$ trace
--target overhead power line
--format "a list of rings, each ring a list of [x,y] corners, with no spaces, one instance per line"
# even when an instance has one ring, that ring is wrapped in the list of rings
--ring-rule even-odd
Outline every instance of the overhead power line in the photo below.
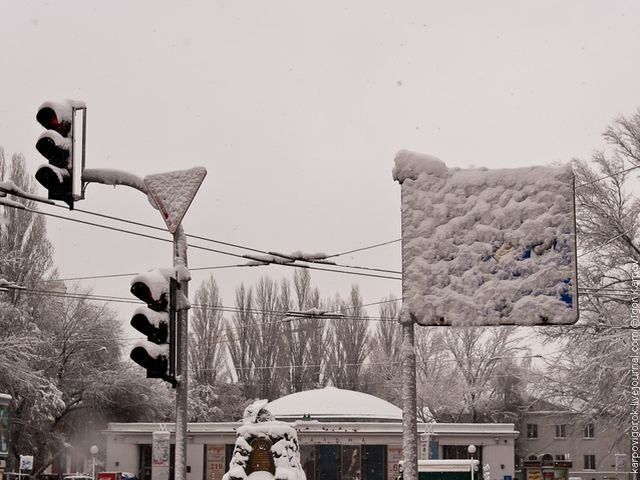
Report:
[[[636,165],[638,166],[633,166],[623,170],[616,172],[612,173],[612,174],[595,179],[575,186],[578,188],[586,186],[618,175],[640,168],[640,165]]]
[[[138,299],[131,298],[93,294],[88,294],[69,292],[64,292],[53,290],[39,290],[27,288],[21,291],[36,295],[64,298],[77,299],[86,299],[86,300],[143,305]],[[279,310],[268,310],[253,308],[248,308],[228,307],[206,304],[192,303],[190,307],[196,310],[219,311],[230,313],[245,313],[257,315],[270,315],[286,317],[289,311]],[[359,316],[351,315],[344,315],[340,318],[359,321],[395,321],[395,320],[377,316],[371,316],[365,315]],[[314,318],[323,319],[321,315],[315,316],[309,315],[300,317],[301,320]],[[266,325],[270,322],[256,322],[256,324]]]
[[[33,213],[91,226],[119,232],[150,239],[161,241],[167,243],[172,243],[171,239],[159,237],[151,235],[97,223],[54,214],[32,209],[26,208],[23,210]],[[283,264],[277,263],[277,265],[289,267],[299,268],[345,274],[384,279],[401,280],[401,278],[392,276],[360,272],[355,272],[333,268],[328,268],[305,264]],[[189,244],[187,246],[195,249],[246,259],[246,256],[199,245]],[[369,269],[369,267],[350,267],[339,265],[334,265],[335,267],[350,268],[358,268]],[[248,264],[245,266],[260,266],[260,262],[255,264]],[[267,264],[271,262],[263,262]]]
[[[336,257],[367,250],[376,248],[388,245],[399,242],[403,239],[399,238],[401,239],[397,239],[389,241],[368,246],[355,249],[339,253],[326,256],[326,258],[331,258]]]

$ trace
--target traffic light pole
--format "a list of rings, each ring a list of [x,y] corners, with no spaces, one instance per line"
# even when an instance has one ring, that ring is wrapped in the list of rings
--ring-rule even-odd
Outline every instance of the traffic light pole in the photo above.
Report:
[[[177,382],[176,394],[174,480],[186,480],[187,425],[188,385],[188,305],[183,305],[184,299],[188,299],[188,278],[179,278],[179,284],[176,329],[176,378]],[[130,187],[148,195],[148,190],[143,180],[139,177],[130,173],[106,169],[85,169],[82,173],[82,183],[97,183],[114,186],[121,185]],[[187,267],[187,243],[183,228],[180,224],[173,235],[173,265],[178,271],[181,266]]]
[[[176,325],[174,329],[176,333],[176,347],[177,351],[176,374],[177,381],[176,392],[175,454],[174,475],[175,480],[186,480],[187,426],[188,392],[188,310],[186,305],[181,305],[178,299]],[[187,267],[187,243],[182,226],[179,225],[174,235],[174,266],[177,270],[182,266]],[[188,298],[188,279],[179,278],[179,299]]]

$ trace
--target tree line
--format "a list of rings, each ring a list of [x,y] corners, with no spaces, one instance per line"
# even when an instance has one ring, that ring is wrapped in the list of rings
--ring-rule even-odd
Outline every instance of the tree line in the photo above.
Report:
[[[585,422],[603,417],[624,436],[632,380],[629,365],[632,329],[628,320],[632,303],[632,272],[640,260],[638,237],[640,204],[634,191],[635,167],[640,167],[640,111],[614,121],[604,134],[605,146],[588,161],[575,160],[581,320],[577,326],[545,328],[488,327],[464,328],[418,327],[416,335],[419,416],[423,419],[450,422],[517,421],[521,413],[541,398],[580,414]],[[27,288],[0,293],[0,392],[12,395],[10,453],[14,460],[21,454],[35,454],[37,473],[68,450],[70,444],[85,450],[103,442],[98,432],[110,421],[172,421],[174,393],[163,382],[143,379],[141,369],[129,362],[128,351],[122,351],[121,320],[103,303],[95,303],[81,286],[59,282],[43,216],[29,212],[39,208],[32,200],[18,199],[28,210],[3,207],[0,219],[0,276]],[[237,420],[245,404],[255,398],[271,398],[328,385],[370,393],[400,405],[400,328],[396,321],[400,300],[390,297],[365,307],[357,284],[345,295],[323,296],[314,285],[308,270],[299,269],[289,278],[277,281],[266,275],[251,285],[238,285],[233,306],[224,306],[213,276],[197,287],[190,316],[190,421]],[[7,158],[0,148],[0,181],[10,180],[26,191],[36,191],[21,154]],[[530,344],[533,337],[548,343],[547,366],[532,364]],[[291,315],[286,312],[307,312],[303,315]]]

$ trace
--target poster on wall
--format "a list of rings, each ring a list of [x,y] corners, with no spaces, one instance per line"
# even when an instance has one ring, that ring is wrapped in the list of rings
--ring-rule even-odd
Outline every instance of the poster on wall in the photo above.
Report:
[[[170,458],[170,432],[166,431],[157,431],[152,433],[152,478],[155,480],[169,480]]]
[[[221,444],[214,444],[212,445],[207,445],[206,455],[207,461],[207,480],[221,480],[225,472],[225,445]]]
[[[527,473],[526,480],[542,480],[542,470],[528,469],[526,471]]]
[[[0,405],[0,457],[8,457],[9,433],[9,415],[10,409],[8,405]]]
[[[402,446],[395,446],[387,445],[387,480],[394,480],[398,477],[399,473],[398,465],[401,460],[403,460],[402,450]]]

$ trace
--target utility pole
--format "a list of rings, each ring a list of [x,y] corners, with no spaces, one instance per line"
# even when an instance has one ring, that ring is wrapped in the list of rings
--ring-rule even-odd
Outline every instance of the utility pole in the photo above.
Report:
[[[45,102],[38,108],[36,119],[46,130],[37,140],[36,149],[48,160],[48,164],[41,166],[35,174],[36,179],[48,190],[48,200],[63,200],[73,210],[75,201],[83,200],[87,183],[97,183],[114,186],[121,185],[131,187],[145,194],[153,207],[160,211],[169,231],[173,236],[173,275],[179,283],[176,324],[173,332],[177,338],[171,340],[175,345],[175,364],[169,368],[169,372],[175,371],[175,378],[171,381],[176,387],[176,425],[175,430],[176,454],[174,460],[175,480],[186,480],[186,445],[188,390],[188,284],[190,277],[187,268],[187,242],[181,223],[184,216],[207,173],[205,168],[198,167],[188,170],[152,175],[141,178],[131,173],[109,169],[85,169],[86,105],[82,102],[68,100],[63,102]],[[21,204],[2,198],[0,204],[23,208]],[[0,291],[9,286],[5,283],[0,286]],[[173,351],[168,357],[173,362]]]
[[[177,335],[176,348],[178,352],[176,366],[176,376],[178,380],[176,388],[176,414],[175,433],[176,439],[174,465],[174,480],[186,480],[187,429],[188,385],[188,309],[178,303],[176,326],[175,330]],[[186,252],[187,246],[186,237],[180,224],[174,234],[173,240],[174,258],[174,266],[177,270],[181,265],[187,268],[187,257]],[[188,280],[180,278],[179,290],[182,294],[178,298],[188,298]]]
[[[161,210],[168,227],[173,234],[173,266],[179,282],[176,329],[176,395],[174,476],[175,480],[186,480],[187,430],[188,380],[188,305],[185,304],[188,300],[187,239],[181,224],[181,219],[191,202],[181,205],[181,213],[171,219],[173,223],[168,220],[170,216],[162,202],[161,191],[169,190],[173,187],[180,188],[186,185],[192,200],[206,174],[206,170],[201,167],[186,171],[155,175],[142,179],[129,173],[103,169],[84,169],[82,176],[83,183],[98,183],[115,186],[120,185],[128,186],[142,192],[155,202],[155,206]],[[171,182],[171,175],[183,174],[180,182]],[[161,178],[164,174],[168,178]],[[149,177],[154,177],[150,182]]]

